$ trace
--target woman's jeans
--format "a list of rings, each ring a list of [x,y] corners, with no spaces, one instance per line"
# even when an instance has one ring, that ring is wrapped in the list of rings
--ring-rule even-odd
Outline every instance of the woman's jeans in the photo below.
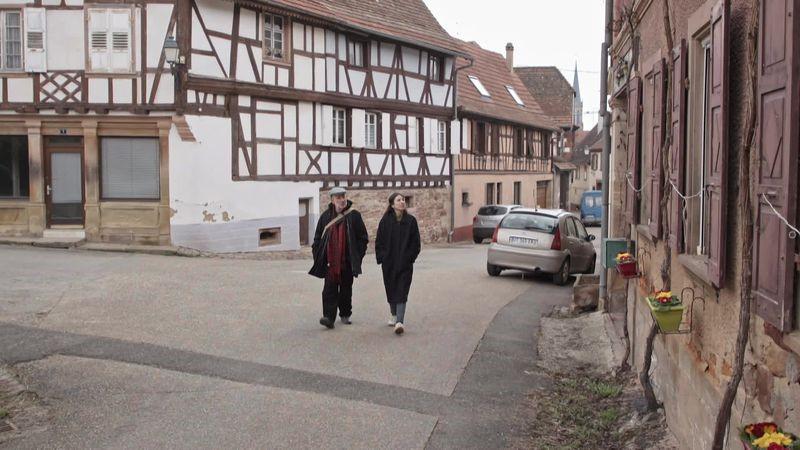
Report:
[[[397,322],[404,323],[404,318],[406,307],[406,303],[399,303],[397,304],[390,304],[391,314],[397,317]]]

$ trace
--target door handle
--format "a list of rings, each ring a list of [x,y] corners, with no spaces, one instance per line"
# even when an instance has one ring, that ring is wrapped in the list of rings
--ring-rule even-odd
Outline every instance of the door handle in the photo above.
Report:
[[[46,185],[46,196],[50,196],[51,194],[51,189],[52,191],[50,184]]]

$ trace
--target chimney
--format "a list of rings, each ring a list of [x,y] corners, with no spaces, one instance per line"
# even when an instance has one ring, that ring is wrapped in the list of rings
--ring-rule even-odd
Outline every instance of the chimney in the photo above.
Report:
[[[514,65],[514,48],[513,44],[509,42],[506,46],[506,61],[508,66],[511,71],[513,71]]]

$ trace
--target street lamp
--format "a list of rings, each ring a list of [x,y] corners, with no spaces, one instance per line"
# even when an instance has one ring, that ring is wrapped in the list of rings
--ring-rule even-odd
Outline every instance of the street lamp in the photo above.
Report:
[[[164,49],[165,59],[170,66],[172,70],[176,64],[182,64],[181,57],[179,56],[180,50],[177,43],[176,39],[172,36],[168,36],[165,40],[164,45]]]

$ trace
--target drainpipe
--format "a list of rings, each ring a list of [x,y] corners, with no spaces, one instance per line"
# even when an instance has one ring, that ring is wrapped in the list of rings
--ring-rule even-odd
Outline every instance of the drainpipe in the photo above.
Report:
[[[609,236],[609,195],[611,138],[610,133],[611,118],[607,109],[609,49],[613,39],[612,29],[613,9],[613,0],[606,0],[605,31],[605,40],[602,45],[601,56],[601,82],[600,111],[599,116],[602,121],[603,128],[602,177],[602,193],[603,205],[601,223],[601,247]],[[603,267],[600,272],[599,298],[603,305],[605,310],[608,311],[608,270]]]
[[[453,154],[452,149],[455,139],[451,136],[450,154],[451,166],[450,176],[451,180],[451,196],[450,219],[450,229],[448,233],[448,243],[452,243],[454,239],[455,219],[455,178],[454,173],[455,165],[453,159]],[[474,62],[473,58],[467,58],[468,64],[464,66],[455,67],[453,77],[454,82],[453,93],[453,121],[458,120],[458,104],[457,100],[458,88],[458,71],[469,68],[473,66]],[[463,135],[463,131],[459,128],[460,133]],[[458,142],[462,142],[459,135]]]

